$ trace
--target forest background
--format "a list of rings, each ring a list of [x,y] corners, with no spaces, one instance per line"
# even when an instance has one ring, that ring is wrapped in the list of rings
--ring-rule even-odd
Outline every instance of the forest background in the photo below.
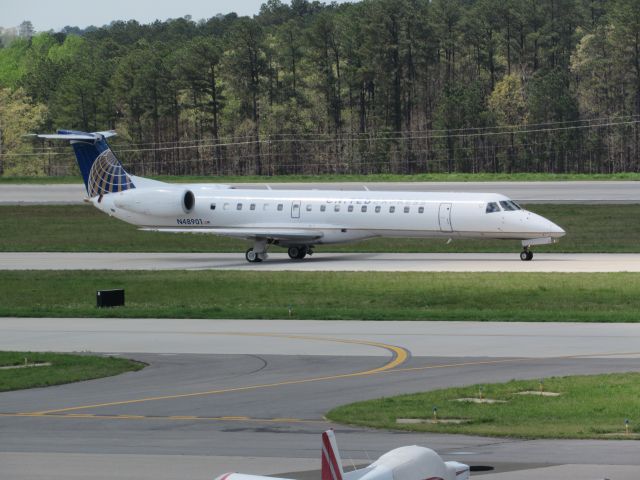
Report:
[[[116,21],[101,27],[66,27],[58,32],[36,32],[27,20],[18,29],[0,29],[0,176],[71,175],[76,167],[68,148],[27,138],[26,133],[64,128],[91,131],[117,129],[113,148],[132,172],[141,175],[285,175],[465,172],[615,173],[640,171],[640,0],[364,0],[356,3],[326,4],[304,0],[268,0],[253,18],[227,14],[194,22],[189,16],[145,25],[132,21]]]

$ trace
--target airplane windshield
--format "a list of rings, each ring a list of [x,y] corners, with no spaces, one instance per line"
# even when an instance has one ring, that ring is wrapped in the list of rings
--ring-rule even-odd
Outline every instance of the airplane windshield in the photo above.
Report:
[[[498,212],[501,210],[497,202],[491,202],[489,204],[488,202],[486,209],[486,213],[491,213]]]
[[[521,210],[521,207],[514,202],[510,200],[506,201],[500,201],[500,204],[505,211],[510,211]]]

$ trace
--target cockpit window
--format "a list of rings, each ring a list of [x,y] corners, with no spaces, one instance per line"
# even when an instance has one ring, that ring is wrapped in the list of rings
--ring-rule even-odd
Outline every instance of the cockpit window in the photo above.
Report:
[[[496,202],[490,202],[489,204],[488,202],[486,209],[486,213],[490,213],[499,212],[500,210],[500,208]]]
[[[505,211],[510,211],[521,210],[521,207],[514,202],[510,200],[506,201],[500,201],[500,204]]]

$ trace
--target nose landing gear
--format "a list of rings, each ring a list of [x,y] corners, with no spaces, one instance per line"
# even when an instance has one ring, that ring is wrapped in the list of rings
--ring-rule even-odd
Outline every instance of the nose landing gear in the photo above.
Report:
[[[523,261],[531,261],[533,257],[533,252],[528,249],[530,248],[525,246],[523,250],[520,254],[520,259]]]
[[[251,263],[259,263],[268,258],[267,249],[270,243],[267,239],[261,238],[257,238],[254,243],[253,248],[250,248],[246,251],[245,256],[246,260]]]
[[[250,248],[246,251],[245,256],[246,260],[251,263],[257,263],[261,262],[267,258],[268,256],[266,252],[261,253],[257,253],[254,249],[255,248]]]

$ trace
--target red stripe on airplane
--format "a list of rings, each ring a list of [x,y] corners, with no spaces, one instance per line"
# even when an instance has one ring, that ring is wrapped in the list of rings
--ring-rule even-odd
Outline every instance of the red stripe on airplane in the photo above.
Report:
[[[334,453],[333,448],[329,439],[328,434],[323,433],[322,438],[323,444],[328,456],[327,460],[333,468],[333,473],[331,476],[334,478],[324,478],[331,474],[331,469],[327,468],[325,473],[325,469],[323,469],[322,480],[342,480],[342,473]],[[323,453],[323,461],[326,459]],[[329,467],[329,464],[326,465]]]

